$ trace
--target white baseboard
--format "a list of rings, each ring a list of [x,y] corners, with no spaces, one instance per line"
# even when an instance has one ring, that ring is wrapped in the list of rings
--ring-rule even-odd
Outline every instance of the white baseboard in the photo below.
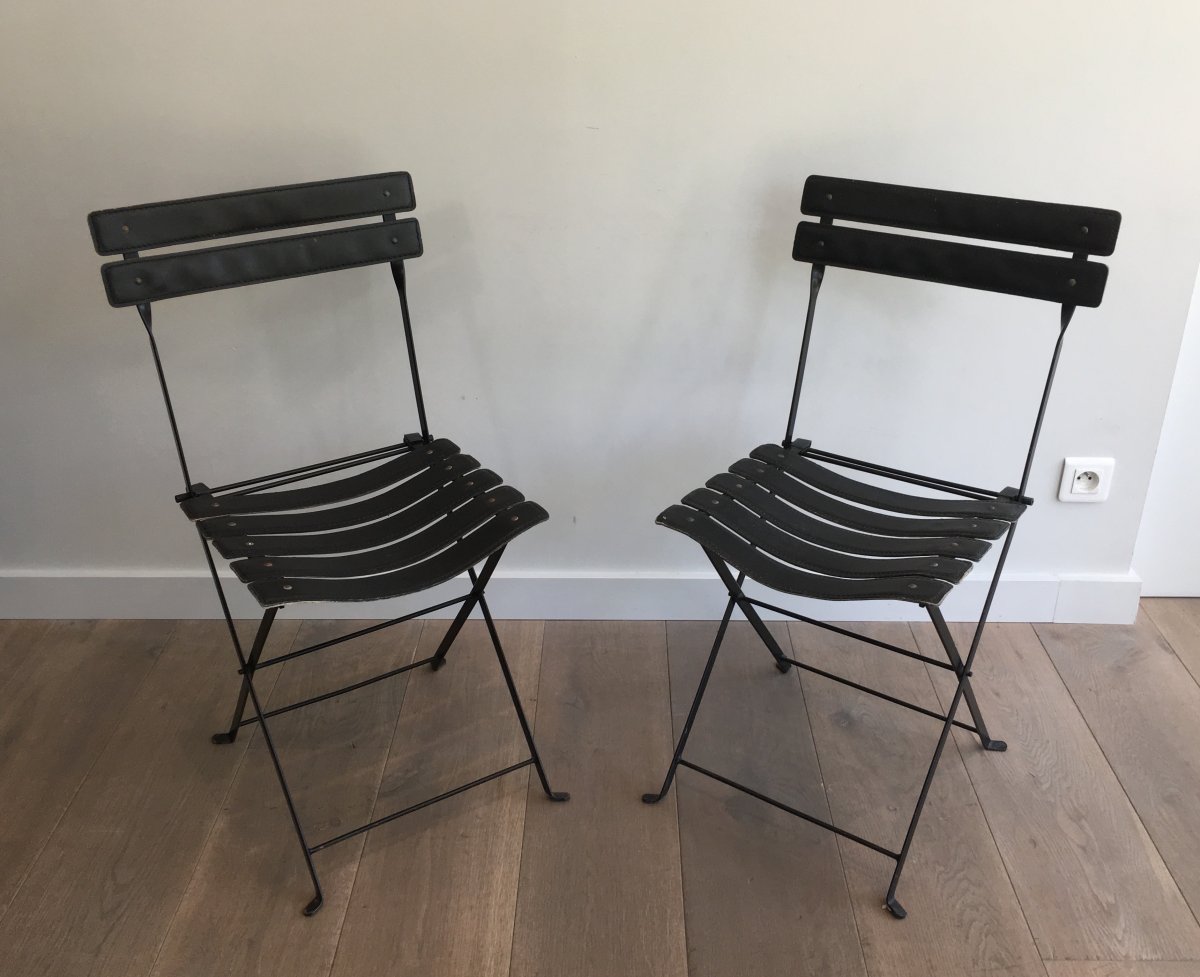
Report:
[[[727,594],[711,573],[557,572],[499,571],[488,589],[489,602],[496,617],[515,619],[701,620],[719,618]],[[137,572],[123,571],[61,572],[0,570],[0,618],[211,618],[221,615],[208,575],[175,571]],[[1133,623],[1142,583],[1135,573],[1090,575],[1008,574],[1000,584],[990,619],[999,621],[1098,623]],[[925,616],[918,606],[895,602],[821,602],[773,594],[751,585],[746,590],[754,596],[820,619],[837,621],[920,620]],[[289,607],[286,616],[304,618],[379,618],[399,616],[467,591],[465,578],[413,597],[366,604],[300,604]],[[988,587],[986,578],[964,580],[942,607],[948,620],[975,620]],[[240,584],[226,588],[235,617],[257,617],[261,611]],[[454,607],[431,616],[448,617]]]

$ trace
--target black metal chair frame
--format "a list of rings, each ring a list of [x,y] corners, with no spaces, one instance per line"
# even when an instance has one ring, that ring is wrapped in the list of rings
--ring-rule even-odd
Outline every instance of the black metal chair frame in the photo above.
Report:
[[[1077,307],[1100,305],[1108,269],[1088,257],[1113,253],[1121,218],[1115,211],[814,176],[806,180],[801,212],[819,219],[798,224],[792,258],[812,264],[806,318],[786,432],[780,445],[764,445],[658,516],[658,523],[687,535],[702,546],[730,597],[660,791],[643,795],[645,803],[657,803],[668,791],[681,765],[890,858],[896,863],[883,905],[897,919],[907,915],[895,895],[928,794],[952,727],[976,733],[984,750],[1004,751],[1007,744],[990,736],[969,681],[1019,517],[1032,502],[1026,493],[1037,445],[1068,326]],[[1060,304],[1059,335],[1053,348],[1018,487],[996,491],[905,471],[821,450],[794,436],[817,299],[828,266],[987,290]],[[796,667],[941,721],[941,729],[899,851],[890,849],[687,760],[683,754],[735,607],[739,608],[784,672]],[[787,656],[758,616],[761,608],[953,673],[958,681],[947,712],[939,713]],[[900,599],[926,608],[948,660],[943,661],[746,596],[742,586],[747,576],[774,590],[823,599]],[[938,605],[996,537],[1004,540],[966,655],[961,655]],[[834,225],[835,219],[1072,253],[1067,257]],[[891,491],[832,472],[830,465],[936,491],[942,497],[926,498]],[[955,718],[964,699],[972,722]]]
[[[242,727],[259,723],[315,892],[303,912],[311,917],[324,902],[313,855],[347,839],[517,770],[533,765],[547,798],[564,802],[570,795],[551,789],[484,593],[509,540],[547,518],[547,513],[451,443],[429,435],[406,291],[405,261],[423,252],[418,221],[396,217],[416,207],[409,173],[396,172],[216,195],[93,212],[88,222],[98,254],[123,256],[101,268],[110,305],[136,307],[146,331],[185,486],[175,499],[197,528],[242,679],[229,728],[212,736],[213,744],[231,744]],[[293,469],[212,487],[191,478],[152,323],[152,303],[185,295],[381,263],[389,263],[398,295],[420,432],[406,435],[401,442]],[[527,759],[314,844],[307,840],[267,720],[427,665],[437,671],[476,605],[481,613],[529,752]],[[460,607],[433,655],[343,687],[269,710],[263,708],[254,681],[259,671],[454,605]],[[345,635],[263,660],[262,653],[279,609],[296,601],[367,601],[420,592],[465,573],[471,582],[468,593]],[[212,550],[226,558],[265,610],[248,654],[239,639]],[[364,218],[382,218],[376,222],[142,257],[139,252],[211,239]],[[377,466],[330,482],[327,476],[368,465]],[[296,490],[266,491],[305,481],[314,482]]]

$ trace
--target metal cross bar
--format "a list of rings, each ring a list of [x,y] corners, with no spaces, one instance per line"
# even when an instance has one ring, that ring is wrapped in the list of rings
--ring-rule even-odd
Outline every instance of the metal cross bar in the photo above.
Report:
[[[810,457],[843,467],[849,468],[951,493],[982,500],[1004,498],[1003,491],[996,491],[884,466],[825,451],[820,449],[811,448],[805,453]]]
[[[782,614],[796,620],[848,637],[939,668],[954,671],[954,667],[947,663],[895,645],[869,637],[860,633],[824,622],[757,599],[746,597],[746,602],[773,612]]]
[[[309,854],[313,854],[372,829],[486,783],[533,764],[535,760],[531,757],[490,774],[403,809],[373,820],[318,844],[308,849]]]
[[[881,846],[869,840],[840,828],[830,822],[808,814],[761,793],[753,789],[693,763],[685,759],[681,759],[679,764],[704,775],[797,817],[821,827],[895,860],[899,858],[899,854]]]
[[[361,629],[333,639],[280,655],[258,664],[259,669],[282,663],[350,640],[362,636],[376,632],[467,600],[470,595],[463,595],[410,613],[384,622]]]
[[[411,451],[413,446],[409,443],[401,443],[351,455],[290,470],[235,482],[209,489],[208,494],[214,495],[226,492],[239,495],[249,494],[310,477],[315,477]]]

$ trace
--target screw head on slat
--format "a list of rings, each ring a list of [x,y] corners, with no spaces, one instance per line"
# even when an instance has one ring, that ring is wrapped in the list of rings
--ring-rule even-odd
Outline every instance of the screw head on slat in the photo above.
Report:
[[[386,198],[391,196],[391,191],[388,189],[384,189],[382,192],[383,196]]]
[[[130,229],[129,225],[122,225],[121,229],[123,233],[129,233]]]
[[[1073,288],[1076,284],[1076,279],[1072,278],[1068,280],[1068,286]]]
[[[235,521],[231,521],[227,523],[227,526],[231,527],[235,527],[237,526],[237,522]]]
[[[255,545],[254,541],[246,541],[246,545],[250,547],[256,546]]]
[[[285,584],[281,586],[283,590],[289,591],[293,589],[293,586],[289,584]]]

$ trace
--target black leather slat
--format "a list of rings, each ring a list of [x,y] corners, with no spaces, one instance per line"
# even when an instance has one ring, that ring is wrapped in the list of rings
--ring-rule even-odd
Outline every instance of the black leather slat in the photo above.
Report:
[[[946,581],[922,577],[893,577],[865,580],[825,576],[791,568],[765,555],[706,515],[683,505],[668,507],[658,518],[658,523],[682,533],[767,587],[782,592],[828,600],[895,599],[937,605],[953,586]]]
[[[365,225],[346,229],[330,230],[103,264],[101,273],[110,304],[119,307],[233,287],[417,257],[423,252],[419,229],[416,219]]]
[[[735,499],[751,511],[791,534],[832,549],[869,556],[946,556],[978,561],[988,550],[991,544],[981,540],[958,537],[923,538],[882,536],[856,532],[814,518],[798,510],[749,480],[731,473],[722,473],[708,480],[707,486]]]
[[[402,568],[433,555],[493,518],[502,518],[505,511],[524,500],[524,496],[511,486],[502,486],[477,498],[405,539],[368,551],[333,557],[310,556],[255,558],[234,561],[231,566],[243,583],[281,578],[333,578],[366,576]]]
[[[260,556],[294,556],[350,553],[379,546],[398,540],[440,518],[472,498],[501,484],[502,480],[495,472],[485,469],[477,469],[454,479],[432,494],[388,517],[354,528],[331,532],[316,532],[297,535],[262,535],[214,540],[214,547],[227,559],[241,558],[251,553]]]
[[[767,554],[799,568],[833,576],[869,579],[878,577],[925,576],[958,583],[973,566],[968,561],[942,557],[873,558],[849,555],[817,546],[794,537],[758,518],[750,511],[711,489],[698,489],[684,497],[683,503],[705,513]]]
[[[293,513],[239,516],[236,520],[210,519],[196,524],[207,538],[277,534],[284,535],[345,529],[392,515],[440,488],[456,476],[479,467],[479,463],[469,455],[457,454],[383,493],[344,506]],[[236,555],[244,555],[239,550],[233,549]],[[237,526],[229,526],[228,522],[236,522]]]
[[[933,536],[959,536],[977,539],[997,539],[1007,530],[1008,524],[999,520],[950,518],[912,518],[860,507],[842,502],[803,484],[772,465],[750,459],[743,459],[731,466],[730,471],[757,483],[799,508],[845,526],[866,532],[892,536],[928,537]]]
[[[802,211],[805,215],[834,218],[1077,253],[1111,255],[1114,249],[1122,215],[1113,210],[885,184],[873,182],[813,175],[806,180],[802,201]]]
[[[98,254],[119,254],[228,236],[410,211],[416,206],[411,179],[405,171],[205,196],[93,212],[87,219]]]
[[[839,226],[827,226],[803,221],[797,227],[793,255],[795,260],[997,292],[1077,306],[1096,307],[1102,301],[1108,268],[1100,263],[1052,255],[1022,252]]]
[[[194,520],[227,518],[234,515],[275,512],[329,505],[370,494],[383,489],[415,474],[448,457],[459,453],[458,446],[446,439],[439,439],[429,444],[421,444],[399,457],[357,474],[334,481],[291,490],[218,496],[198,496],[184,500],[181,504],[183,511]]]
[[[776,466],[809,485],[845,500],[900,513],[928,516],[991,518],[1014,522],[1025,512],[1025,506],[1015,502],[1000,500],[939,499],[909,495],[861,482],[832,471],[802,456],[800,452],[783,448],[778,445],[766,444],[753,450],[750,457]]]
[[[350,602],[384,599],[424,590],[453,578],[480,562],[529,528],[548,519],[548,513],[534,502],[524,502],[512,508],[501,518],[492,520],[451,547],[424,561],[404,569],[374,576],[345,579],[286,579],[251,583],[249,589],[263,607],[268,607],[303,601],[327,601]]]

